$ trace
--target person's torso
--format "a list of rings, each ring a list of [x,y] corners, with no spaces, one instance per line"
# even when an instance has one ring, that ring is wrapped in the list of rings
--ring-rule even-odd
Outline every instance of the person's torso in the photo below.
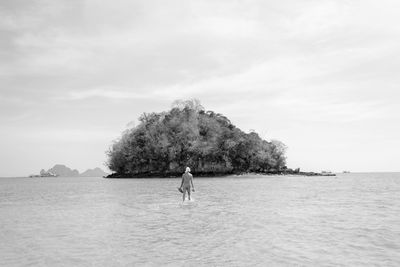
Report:
[[[193,176],[189,173],[185,173],[182,175],[183,179],[183,185],[188,186],[190,186],[190,181],[192,177]]]

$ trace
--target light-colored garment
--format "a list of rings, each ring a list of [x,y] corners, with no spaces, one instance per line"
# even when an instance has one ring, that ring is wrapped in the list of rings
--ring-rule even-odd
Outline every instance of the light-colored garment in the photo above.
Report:
[[[190,190],[191,182],[193,178],[192,174],[188,173],[184,173],[182,176],[183,182],[182,187],[184,188],[189,187]]]

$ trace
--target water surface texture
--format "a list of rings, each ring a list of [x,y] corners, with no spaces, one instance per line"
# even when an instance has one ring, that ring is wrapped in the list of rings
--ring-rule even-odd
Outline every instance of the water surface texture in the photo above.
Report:
[[[400,266],[400,173],[380,174],[345,174],[334,177],[300,177],[254,176],[215,178],[195,178],[196,191],[191,202],[181,204],[181,195],[176,188],[180,183],[180,179],[114,179],[90,178],[0,178],[0,260],[2,266],[216,266],[282,266],[295,265],[318,266]]]

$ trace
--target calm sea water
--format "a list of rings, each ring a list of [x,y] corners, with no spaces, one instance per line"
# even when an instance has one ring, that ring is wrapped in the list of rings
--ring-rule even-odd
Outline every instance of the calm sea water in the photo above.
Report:
[[[342,174],[336,177],[293,177],[255,176],[195,179],[194,201],[181,204],[181,195],[176,188],[180,183],[180,179],[114,179],[92,178],[0,178],[0,266],[142,266],[266,266],[400,266],[400,173],[376,174]]]

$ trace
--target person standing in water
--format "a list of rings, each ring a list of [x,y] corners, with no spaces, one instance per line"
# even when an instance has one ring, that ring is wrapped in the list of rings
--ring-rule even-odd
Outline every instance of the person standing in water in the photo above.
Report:
[[[193,180],[193,176],[190,172],[190,168],[188,167],[187,166],[185,172],[182,176],[182,180],[180,188],[183,192],[183,201],[185,201],[186,192],[187,190],[189,200],[191,200],[191,187],[193,192],[195,191],[194,189]]]

